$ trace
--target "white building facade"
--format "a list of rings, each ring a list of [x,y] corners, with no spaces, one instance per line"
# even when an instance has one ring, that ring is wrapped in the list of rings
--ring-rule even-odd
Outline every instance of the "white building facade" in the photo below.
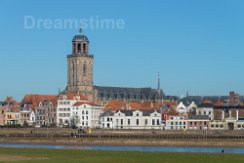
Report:
[[[200,104],[196,109],[196,115],[208,115],[210,120],[213,120],[214,118],[214,114],[213,107],[215,107],[211,104]]]
[[[103,107],[98,105],[92,104],[94,103],[84,102],[76,102],[72,107],[72,109],[70,113],[71,117],[71,121],[72,119],[74,121],[74,125],[81,128],[97,128],[100,126],[99,123],[99,118],[102,112]]]
[[[57,126],[64,127],[72,126],[81,127],[85,127],[94,128],[99,127],[99,117],[101,113],[102,109],[102,107],[89,102],[87,99],[82,96],[78,94],[71,94],[67,95],[61,95],[61,98],[59,98],[57,108]]]
[[[100,120],[101,125],[99,126],[103,129],[162,129],[163,127],[161,123],[161,113],[160,111],[152,110],[144,110],[146,111],[140,110],[121,110],[114,112],[113,112],[110,110],[108,110],[101,115]]]

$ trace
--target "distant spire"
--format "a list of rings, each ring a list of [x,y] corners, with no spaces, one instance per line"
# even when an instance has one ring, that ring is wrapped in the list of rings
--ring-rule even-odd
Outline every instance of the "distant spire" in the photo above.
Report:
[[[81,35],[83,31],[81,27],[80,26],[79,33]]]
[[[158,90],[160,90],[160,73],[158,71]]]

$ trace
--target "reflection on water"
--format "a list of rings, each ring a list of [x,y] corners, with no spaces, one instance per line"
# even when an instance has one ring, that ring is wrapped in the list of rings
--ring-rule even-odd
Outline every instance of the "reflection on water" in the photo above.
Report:
[[[161,147],[141,146],[76,146],[56,145],[44,145],[26,144],[0,144],[0,147],[9,148],[35,148],[54,149],[72,149],[91,150],[110,150],[115,151],[113,150],[120,151],[138,151],[157,152],[183,152],[210,153],[221,153],[221,152],[223,149],[225,153],[244,153],[244,148],[222,148],[202,147]]]

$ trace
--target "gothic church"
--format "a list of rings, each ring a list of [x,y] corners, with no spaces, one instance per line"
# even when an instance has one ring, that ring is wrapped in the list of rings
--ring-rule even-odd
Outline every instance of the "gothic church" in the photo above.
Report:
[[[65,92],[68,93],[68,92],[75,93],[79,93],[87,97],[89,101],[102,105],[106,105],[110,101],[114,100],[135,101],[161,101],[164,96],[163,89],[160,89],[159,80],[157,89],[153,89],[149,87],[147,88],[131,88],[119,87],[115,87],[93,86],[93,64],[94,56],[89,53],[89,41],[88,37],[82,34],[82,29],[80,29],[79,34],[74,36],[72,40],[72,53],[67,56],[68,68],[67,82],[67,86]]]

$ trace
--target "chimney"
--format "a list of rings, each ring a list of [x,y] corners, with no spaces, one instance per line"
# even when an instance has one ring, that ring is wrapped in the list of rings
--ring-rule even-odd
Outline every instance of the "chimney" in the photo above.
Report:
[[[239,112],[240,111],[236,110],[236,118],[237,122],[239,118]]]
[[[232,117],[231,112],[231,108],[229,111],[229,117]]]
[[[222,112],[222,116],[221,120],[224,121],[225,117],[225,114],[223,109]]]

